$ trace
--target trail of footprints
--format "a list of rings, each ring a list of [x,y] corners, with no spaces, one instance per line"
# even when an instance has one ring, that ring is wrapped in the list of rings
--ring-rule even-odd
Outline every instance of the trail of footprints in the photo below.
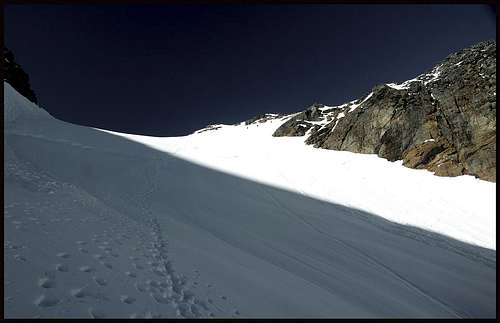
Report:
[[[161,314],[151,310],[131,313],[130,317],[142,317],[146,318],[165,317],[215,317],[213,309],[220,313],[224,312],[210,297],[205,301],[198,299],[188,287],[188,279],[184,276],[176,273],[168,257],[166,241],[161,237],[159,224],[153,219],[149,224],[151,230],[148,235],[143,233],[140,237],[140,246],[132,248],[137,253],[127,259],[130,265],[129,269],[122,272],[123,276],[128,278],[136,291],[147,296],[162,309]],[[80,300],[90,297],[97,299],[98,295],[89,286],[93,286],[104,293],[109,282],[98,274],[104,270],[111,270],[118,271],[109,259],[119,258],[120,254],[113,249],[112,244],[119,246],[123,245],[123,240],[131,239],[131,231],[119,232],[111,230],[106,230],[101,234],[94,234],[90,242],[79,240],[75,242],[75,251],[86,255],[91,263],[83,264],[72,269],[66,262],[72,258],[72,253],[65,251],[58,252],[55,256],[60,260],[50,270],[42,273],[38,279],[37,286],[43,291],[34,301],[35,305],[41,308],[54,307],[66,301],[69,296],[75,299]],[[57,286],[57,276],[71,274],[72,270],[89,275],[89,283],[82,287],[70,288],[65,295],[56,296],[51,290]],[[93,305],[88,308],[87,315],[92,318],[105,318],[107,313]],[[125,294],[115,295],[124,306],[131,305],[136,302],[136,298]],[[195,270],[195,276],[191,286],[194,290],[198,285],[199,272]],[[148,272],[154,274],[155,279],[145,278],[140,272]],[[234,309],[233,313],[236,317],[240,313]],[[227,300],[226,296],[221,296],[221,300]],[[92,249],[98,251],[93,254]]]
[[[52,271],[47,271],[42,274],[37,283],[38,287],[42,289],[42,293],[35,299],[34,304],[40,308],[52,307],[58,305],[69,295],[75,298],[79,299],[87,297],[93,297],[100,296],[91,292],[89,285],[77,288],[73,288],[68,291],[68,295],[64,295],[60,298],[51,293],[50,289],[56,287],[56,276],[62,274],[66,274],[70,272],[69,266],[64,262],[71,258],[71,253],[64,251],[55,254],[56,257],[60,259],[60,262],[55,264]],[[98,248],[104,251],[105,256],[97,253],[92,255],[92,259],[105,268],[109,270],[113,268],[112,264],[106,261],[106,256],[119,257],[118,253],[114,253],[109,245],[109,240],[107,240],[110,236],[105,230],[103,235],[94,235],[93,242],[96,243]],[[93,274],[90,278],[95,286],[100,287],[105,287],[109,283],[103,278],[98,275],[98,269],[94,266],[86,264],[72,269],[87,274]],[[76,250],[84,254],[89,254],[87,247],[90,244],[86,241],[79,240],[75,242]],[[88,309],[89,316],[96,318],[103,317],[102,313],[92,307]],[[120,299],[123,303],[132,304],[136,299],[121,294]]]
[[[57,261],[49,270],[42,273],[37,281],[37,286],[41,292],[34,300],[34,305],[40,308],[54,307],[67,302],[71,303],[72,299],[82,302],[89,298],[97,299],[101,302],[89,301],[86,315],[92,318],[104,318],[108,315],[105,310],[107,304],[102,302],[116,301],[131,309],[130,318],[140,318],[178,317],[183,318],[225,316],[239,316],[240,312],[229,304],[227,297],[223,295],[216,297],[214,287],[208,283],[204,301],[192,292],[198,288],[199,271],[194,270],[195,276],[190,279],[183,275],[176,273],[168,256],[167,241],[162,237],[159,223],[147,208],[143,206],[145,215],[149,220],[147,224],[148,233],[143,231],[126,219],[122,219],[119,228],[112,227],[92,235],[88,241],[77,240],[73,247],[74,253],[64,250],[55,254]],[[138,298],[124,293],[112,296],[106,295],[110,282],[103,277],[103,273],[114,273],[110,278],[121,277],[140,295],[150,298],[154,304],[149,308],[134,311]],[[58,277],[72,275],[76,273],[88,276],[88,282],[82,286],[74,286],[58,294],[54,291],[59,290]],[[123,260],[119,251],[126,241],[130,241],[135,237],[139,238],[139,244],[131,248],[135,254]],[[113,264],[114,260],[126,261],[130,267],[122,268]],[[89,261],[79,265],[69,264],[70,260],[83,258]],[[87,223],[93,219],[80,219],[80,223]],[[95,201],[87,201],[90,207],[94,207]],[[228,306],[233,307],[232,311],[225,310]],[[154,190],[154,182],[150,185]],[[220,301],[226,306],[220,306]]]

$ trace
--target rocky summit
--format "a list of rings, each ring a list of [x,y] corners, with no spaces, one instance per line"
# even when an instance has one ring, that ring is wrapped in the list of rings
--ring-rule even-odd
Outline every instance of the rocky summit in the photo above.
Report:
[[[361,98],[332,108],[321,104],[314,104],[304,111],[294,115],[276,130],[273,136],[306,136],[305,142],[319,148],[348,151],[359,153],[376,154],[391,161],[402,160],[404,165],[411,168],[426,169],[440,176],[472,175],[487,181],[496,182],[496,41],[486,41],[450,55],[429,71],[415,78],[399,84],[390,83],[375,86],[369,94]]]

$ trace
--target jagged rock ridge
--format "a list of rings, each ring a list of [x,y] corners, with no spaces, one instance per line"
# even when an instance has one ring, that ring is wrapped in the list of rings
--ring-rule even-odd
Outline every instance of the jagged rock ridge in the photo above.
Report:
[[[367,96],[336,107],[329,107],[316,103],[304,111],[294,115],[290,119],[277,129],[273,136],[307,136],[305,142],[319,148],[374,154],[392,161],[403,160],[403,165],[412,168],[425,168],[440,176],[456,176],[464,174],[472,175],[488,181],[496,182],[496,41],[486,41],[450,55],[443,61],[428,72],[401,84],[390,83],[375,86]]]
[[[27,99],[36,104],[38,103],[38,101],[34,91],[32,89],[30,84],[29,75],[24,71],[20,65],[16,63],[15,58],[13,54],[10,50],[3,46],[3,64],[4,80],[8,83]]]

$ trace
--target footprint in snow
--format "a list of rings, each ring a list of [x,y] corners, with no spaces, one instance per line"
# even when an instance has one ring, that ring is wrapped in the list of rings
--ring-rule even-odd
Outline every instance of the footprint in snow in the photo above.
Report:
[[[108,246],[99,246],[98,248],[108,253],[112,251],[112,248]]]
[[[92,267],[88,266],[81,266],[79,269],[80,271],[88,273],[91,272],[95,271],[94,270]]]
[[[120,299],[123,303],[130,304],[134,303],[136,300],[136,299],[127,295],[122,295],[121,294]]]
[[[88,310],[88,314],[89,314],[91,318],[96,319],[105,318],[105,316],[103,312],[92,307],[91,306]]]
[[[56,297],[45,294],[41,294],[34,302],[36,306],[41,307],[49,307],[54,306],[60,303],[60,300],[57,298]]]
[[[87,290],[86,285],[85,287],[73,289],[70,290],[70,294],[74,297],[77,298],[82,298],[89,295]]]
[[[100,254],[94,254],[93,257],[98,260],[102,260],[106,258],[102,255]]]
[[[51,277],[49,275],[45,275],[44,277],[39,278],[38,282],[38,286],[42,288],[54,288],[55,286],[55,280]]]
[[[100,264],[104,266],[109,269],[111,269],[114,267],[109,263],[101,261]]]
[[[107,285],[107,281],[105,279],[98,277],[94,276],[93,279],[98,286],[105,286]]]
[[[18,261],[24,261],[28,260],[24,257],[18,254],[14,254],[16,255],[13,255],[14,259]]]
[[[151,270],[151,272],[158,276],[163,277],[165,277],[165,273],[163,273],[163,272],[159,270],[154,268],[154,269]]]
[[[56,270],[60,272],[67,272],[69,271],[67,265],[61,264],[56,264],[55,267]]]
[[[155,301],[156,303],[161,304],[168,304],[169,302],[168,294],[164,293],[164,294],[157,293],[155,292],[151,292],[150,295]]]
[[[159,285],[156,281],[148,279],[147,281],[146,279],[146,284],[152,287],[157,287],[155,288],[159,287]]]
[[[147,289],[145,285],[141,283],[137,282],[134,285],[137,291],[140,292],[145,292]]]
[[[128,271],[126,271],[125,274],[126,275],[129,277],[133,278],[137,277],[136,273]]]
[[[57,258],[58,257],[66,259],[70,257],[70,254],[66,252],[61,252],[57,254]]]

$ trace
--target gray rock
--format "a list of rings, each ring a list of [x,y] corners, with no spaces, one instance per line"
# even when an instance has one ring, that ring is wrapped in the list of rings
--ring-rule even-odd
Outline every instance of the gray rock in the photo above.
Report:
[[[306,121],[324,120],[327,111],[321,111],[317,104],[295,115],[277,129],[273,136],[304,136],[308,130],[313,128],[305,142],[319,148],[375,154],[392,161],[403,160],[403,165],[413,168],[425,168],[440,176],[453,176],[468,174],[489,181],[496,182],[496,41],[487,41],[450,55],[445,60],[429,71],[421,75],[403,89],[396,89],[387,85],[378,85],[373,88],[371,98],[364,97],[354,103],[363,103],[351,112],[348,105],[331,113],[332,120],[327,124],[320,127]],[[339,113],[345,113],[344,118],[336,119]]]
[[[273,136],[277,137],[284,136],[304,136],[308,130],[314,127],[314,124],[306,121],[319,121],[323,120],[324,113],[319,109],[325,106],[321,104],[315,103],[305,110],[293,116],[276,130]]]

